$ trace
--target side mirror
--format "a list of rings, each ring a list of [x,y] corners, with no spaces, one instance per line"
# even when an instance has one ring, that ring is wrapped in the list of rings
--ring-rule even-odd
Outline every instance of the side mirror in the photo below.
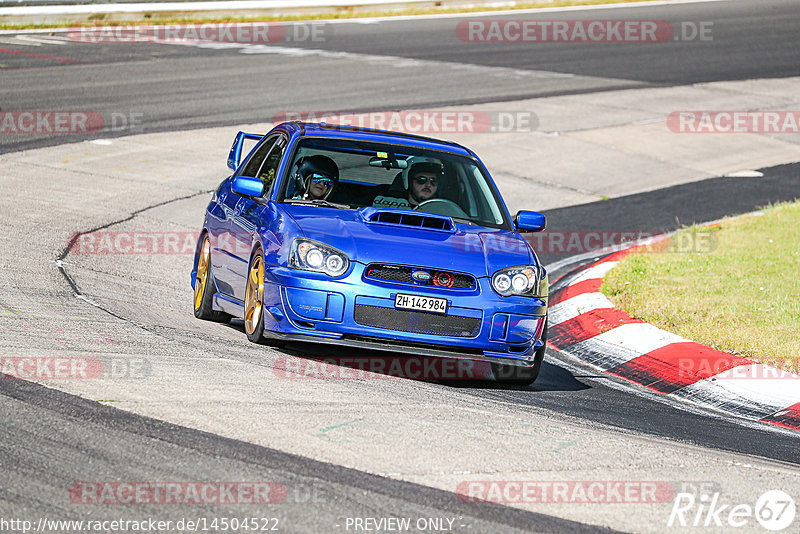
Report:
[[[514,219],[514,223],[517,229],[521,232],[539,232],[545,230],[546,226],[546,219],[544,214],[538,212],[528,211],[519,211]]]
[[[239,195],[253,197],[261,197],[264,191],[264,185],[262,181],[251,177],[240,176],[233,179],[231,186],[233,192]]]

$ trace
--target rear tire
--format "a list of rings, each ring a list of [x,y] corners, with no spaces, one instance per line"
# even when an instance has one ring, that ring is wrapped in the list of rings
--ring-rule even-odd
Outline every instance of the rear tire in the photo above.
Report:
[[[194,291],[194,314],[195,318],[217,322],[226,323],[232,318],[229,314],[219,311],[213,310],[212,304],[216,289],[210,262],[210,243],[207,233],[203,238],[199,256]]]
[[[505,384],[527,386],[533,384],[538,377],[542,364],[546,350],[546,343],[548,326],[546,321],[541,338],[544,343],[542,347],[535,352],[533,365],[526,367],[509,365],[494,363],[491,364],[493,374],[497,382]]]

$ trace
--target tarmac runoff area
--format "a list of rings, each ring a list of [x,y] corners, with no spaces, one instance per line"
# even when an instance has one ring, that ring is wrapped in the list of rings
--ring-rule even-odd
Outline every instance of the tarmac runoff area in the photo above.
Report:
[[[467,481],[559,480],[654,481],[710,481],[723,493],[753,505],[768,485],[797,495],[800,490],[800,474],[794,466],[729,453],[635,434],[539,409],[471,396],[459,389],[411,380],[285,380],[276,365],[287,354],[248,343],[240,327],[197,321],[191,313],[190,254],[68,254],[61,265],[77,287],[69,287],[55,263],[73,233],[102,227],[113,232],[197,232],[211,191],[226,174],[225,161],[236,131],[266,132],[268,123],[173,133],[144,134],[2,155],[0,274],[3,286],[0,339],[6,358],[92,357],[116,362],[119,372],[88,380],[40,380],[49,387],[154,418],[352,468],[452,491]],[[474,148],[492,172],[512,212],[522,208],[544,210],[630,194],[798,160],[799,135],[723,134],[677,134],[666,128],[666,117],[675,110],[797,109],[800,78],[707,84],[663,89],[630,90],[481,105],[480,110],[534,112],[539,128],[529,132],[440,135]],[[557,502],[541,503],[512,500],[507,504],[583,522],[637,532],[663,532],[672,503],[643,497],[639,502],[609,506]]]

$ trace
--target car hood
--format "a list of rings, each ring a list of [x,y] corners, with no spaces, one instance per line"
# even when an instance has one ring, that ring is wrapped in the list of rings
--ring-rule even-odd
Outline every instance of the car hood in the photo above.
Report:
[[[346,254],[350,259],[364,264],[375,263],[404,264],[464,272],[479,276],[489,276],[501,268],[535,263],[535,257],[528,244],[517,232],[456,223],[454,230],[435,230],[397,224],[368,222],[364,215],[364,210],[348,210],[309,206],[283,204],[282,208],[293,218],[305,236],[338,249]]]

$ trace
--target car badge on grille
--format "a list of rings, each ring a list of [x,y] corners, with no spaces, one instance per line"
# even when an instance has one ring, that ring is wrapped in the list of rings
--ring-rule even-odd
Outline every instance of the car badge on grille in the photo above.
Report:
[[[431,274],[425,271],[416,271],[412,273],[412,276],[416,281],[421,282],[425,282],[429,281],[431,278]]]
[[[455,281],[455,277],[451,273],[443,272],[436,272],[433,281],[434,285],[444,287],[452,287]]]

